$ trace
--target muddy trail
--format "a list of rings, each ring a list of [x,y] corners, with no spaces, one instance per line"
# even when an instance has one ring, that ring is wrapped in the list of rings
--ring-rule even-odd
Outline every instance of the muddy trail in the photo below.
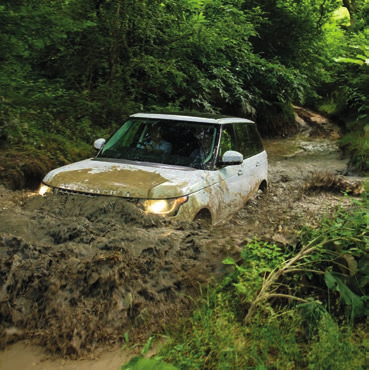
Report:
[[[309,123],[303,120],[299,136],[286,140],[265,141],[270,160],[269,191],[265,194],[259,193],[231,218],[217,226],[207,227],[197,223],[170,222],[157,218],[143,216],[141,212],[122,199],[109,197],[38,196],[26,191],[14,192],[0,186],[0,347],[4,348],[11,343],[23,339],[42,345],[48,353],[77,358],[93,354],[98,347],[122,342],[126,332],[133,341],[144,341],[153,333],[161,333],[164,328],[189,314],[200,289],[221,279],[229,268],[221,262],[228,256],[238,259],[242,248],[255,237],[282,245],[295,245],[299,231],[305,226],[317,227],[323,214],[331,212],[340,204],[349,205],[349,199],[342,196],[342,190],[355,194],[360,192],[359,179],[344,177],[348,161],[342,159],[335,143],[337,128],[326,121]]]

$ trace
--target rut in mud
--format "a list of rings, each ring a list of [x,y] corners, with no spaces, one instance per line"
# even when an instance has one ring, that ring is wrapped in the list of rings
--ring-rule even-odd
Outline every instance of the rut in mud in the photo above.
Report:
[[[341,160],[336,149],[327,151],[317,156],[304,157],[302,162],[296,149],[294,155],[282,156],[275,154],[270,146],[271,157],[270,172],[270,187],[267,194],[260,193],[230,219],[214,227],[204,227],[196,223],[172,223],[157,218],[145,217],[133,206],[120,198],[102,197],[29,196],[27,192],[12,192],[0,187],[0,346],[22,338],[30,338],[50,352],[77,358],[91,352],[99,345],[119,342],[127,331],[133,340],[144,339],[163,330],[165,325],[175,322],[191,311],[194,298],[198,297],[200,288],[219,280],[230,268],[221,263],[228,255],[238,260],[240,251],[248,241],[256,237],[282,245],[293,244],[298,236],[296,231],[307,225],[318,226],[322,213],[331,212],[338,204],[349,201],[339,193],[325,192],[304,193],[305,178],[314,171],[331,168],[334,174],[345,170],[346,162]]]

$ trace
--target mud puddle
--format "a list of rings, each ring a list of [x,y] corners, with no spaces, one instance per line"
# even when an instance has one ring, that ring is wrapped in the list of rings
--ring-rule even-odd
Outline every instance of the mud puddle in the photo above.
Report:
[[[195,223],[171,223],[155,218],[145,217],[130,204],[119,198],[101,197],[92,198],[55,196],[39,197],[26,192],[13,192],[0,187],[0,347],[8,349],[0,355],[0,367],[11,344],[23,340],[42,346],[44,353],[69,358],[93,358],[102,348],[120,346],[126,332],[134,343],[145,343],[150,334],[162,332],[166,326],[176,322],[190,313],[193,306],[193,298],[199,297],[199,290],[219,280],[229,268],[221,263],[228,256],[238,259],[241,250],[248,241],[256,237],[284,245],[294,243],[302,226],[318,226],[322,214],[333,211],[338,204],[348,205],[350,200],[339,193],[321,192],[308,195],[301,190],[305,178],[315,171],[329,171],[334,174],[344,173],[348,161],[341,159],[338,150],[328,145],[321,151],[306,149],[300,153],[299,142],[311,142],[311,135],[288,140],[291,145],[283,146],[279,140],[268,141],[266,145],[270,158],[270,187],[267,194],[259,193],[231,218],[217,226],[207,228]],[[332,143],[332,138],[327,135],[326,139]]]
[[[112,351],[107,351],[103,353],[96,359],[83,359],[79,360],[59,359],[58,360],[45,358],[45,354],[42,348],[22,342],[18,342],[8,348],[0,354],[0,369],[5,370],[60,370],[118,370],[122,364],[128,362],[131,356],[123,352],[119,349]]]

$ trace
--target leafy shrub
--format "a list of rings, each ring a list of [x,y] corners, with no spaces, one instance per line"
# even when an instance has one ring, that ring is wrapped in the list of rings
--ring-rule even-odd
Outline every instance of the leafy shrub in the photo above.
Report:
[[[92,144],[95,139],[105,136],[113,132],[114,128],[110,126],[109,130],[95,127],[91,121],[86,117],[79,120],[67,113],[62,114],[63,108],[57,109],[41,107],[37,103],[34,107],[20,106],[15,107],[4,101],[0,106],[0,150],[1,168],[0,181],[5,184],[15,189],[20,189],[24,187],[29,187],[33,188],[39,184],[44,175],[50,170],[65,164],[90,157],[94,154]]]
[[[249,307],[246,320],[250,318],[262,301],[265,306],[270,299],[285,299],[306,302],[317,300],[327,305],[331,310],[339,315],[343,312],[352,320],[369,314],[369,309],[366,303],[369,299],[369,256],[367,252],[369,237],[369,201],[365,192],[361,200],[352,200],[351,209],[339,208],[334,218],[323,218],[321,227],[317,230],[305,229],[301,232],[301,244],[294,250],[283,251],[275,245],[270,245],[266,243],[256,242],[246,246],[242,254],[245,262],[240,266],[233,260],[229,258],[223,262],[234,265],[238,272],[238,281],[235,286]],[[328,288],[332,293],[323,294],[324,287]]]
[[[369,172],[369,138],[366,133],[362,132],[365,130],[356,129],[356,130],[348,133],[342,138],[340,139],[339,144],[343,151],[350,159],[350,166],[359,173],[364,174]]]

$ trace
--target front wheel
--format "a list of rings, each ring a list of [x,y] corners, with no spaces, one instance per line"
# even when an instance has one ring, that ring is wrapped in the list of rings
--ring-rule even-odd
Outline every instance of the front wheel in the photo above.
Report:
[[[212,225],[212,221],[210,212],[206,209],[202,209],[202,210],[198,212],[194,219],[194,222],[198,223],[201,226],[208,227]]]

